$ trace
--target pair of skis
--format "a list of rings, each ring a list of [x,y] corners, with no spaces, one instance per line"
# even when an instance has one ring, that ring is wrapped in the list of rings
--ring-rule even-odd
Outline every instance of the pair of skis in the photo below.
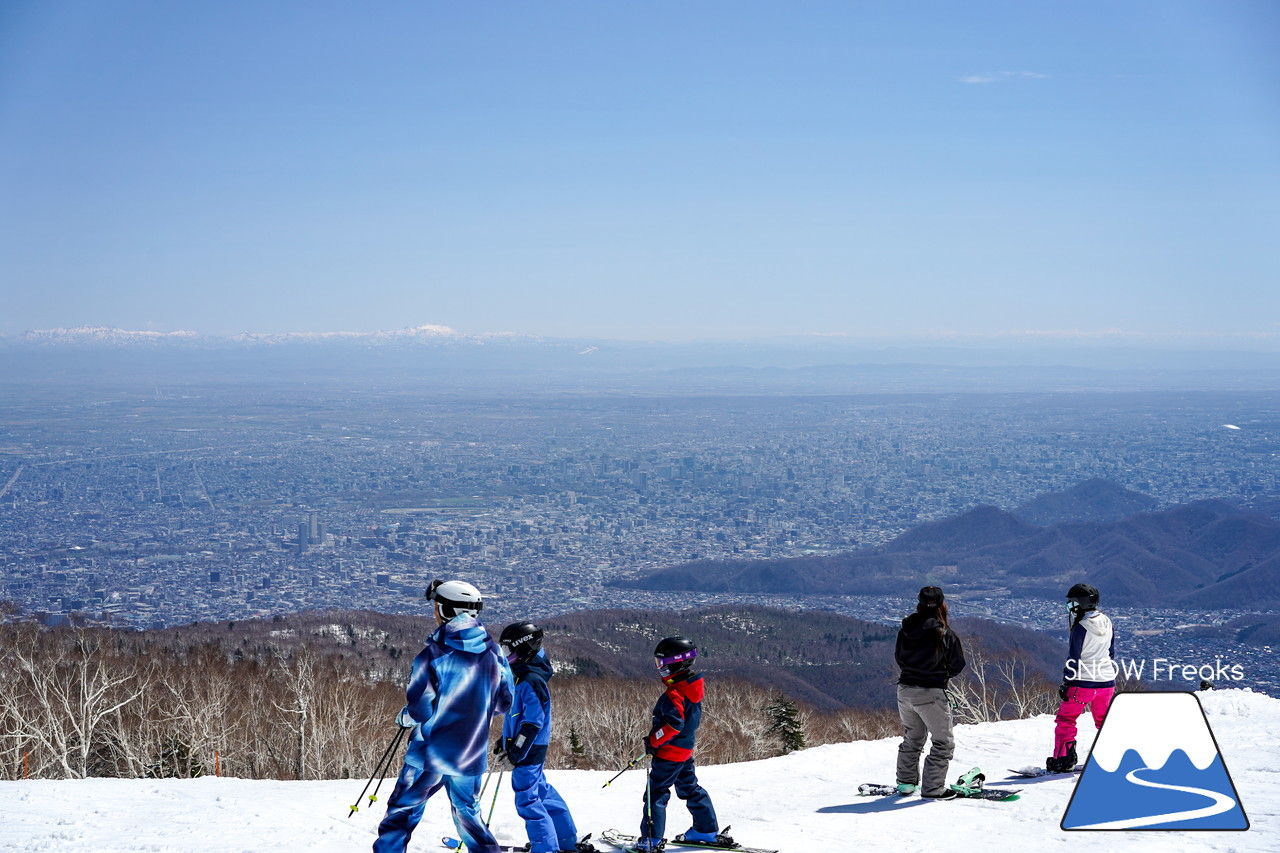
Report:
[[[747,847],[735,842],[727,844],[703,843],[678,840],[664,841],[664,848],[687,848],[691,850],[729,850],[735,853],[778,853],[778,851],[761,848]],[[598,837],[607,844],[625,853],[644,853],[635,847],[641,839],[637,836],[622,833],[616,830],[607,830]],[[729,827],[725,827],[722,833],[727,834]]]
[[[995,801],[1011,801],[1019,798],[1021,791],[1017,789],[985,787],[985,776],[979,768],[975,767],[959,777],[956,783],[948,787],[957,795],[946,799],[979,799]],[[899,791],[897,786],[874,783],[864,783],[858,786],[859,796],[907,796],[908,794]]]
[[[674,847],[709,850],[730,850],[736,853],[778,853],[778,851],[747,847],[735,843],[731,845],[715,844],[706,844],[682,841],[672,841],[663,843]],[[600,834],[600,840],[625,853],[638,853],[636,846],[641,839],[637,836],[625,834],[615,830],[608,830]],[[445,837],[441,842],[444,847],[453,850],[461,849],[462,842],[455,838]],[[520,853],[528,850],[528,846],[499,845],[499,850],[505,853]],[[595,849],[590,843],[591,834],[578,843],[578,850]]]
[[[589,842],[592,836],[588,834],[576,843],[576,850],[580,853],[597,853],[596,848]],[[504,845],[498,845],[498,849],[504,853],[527,853],[531,847],[527,844],[522,846]],[[441,839],[441,844],[445,847],[452,850],[460,850],[464,843],[456,838],[446,836]]]

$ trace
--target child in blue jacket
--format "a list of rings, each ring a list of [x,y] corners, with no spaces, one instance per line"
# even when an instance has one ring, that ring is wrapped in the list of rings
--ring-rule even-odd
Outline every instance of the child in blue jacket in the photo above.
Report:
[[[695,645],[684,637],[670,637],[659,642],[654,652],[659,675],[667,689],[657,702],[653,711],[651,732],[644,740],[645,752],[653,757],[646,787],[645,808],[636,849],[643,851],[661,850],[665,843],[666,808],[673,784],[679,798],[683,799],[693,819],[693,827],[674,840],[728,847],[734,846],[732,839],[720,833],[716,814],[710,797],[697,781],[693,755],[704,693],[702,676],[691,671],[691,662],[698,655]]]
[[[503,721],[502,736],[495,748],[501,766],[510,767],[517,814],[524,820],[531,853],[553,853],[578,851],[577,829],[568,807],[555,789],[545,780],[544,767],[552,727],[550,694],[547,683],[554,672],[542,649],[544,631],[530,621],[508,625],[499,636],[500,648],[511,666],[516,684],[513,705]]]
[[[483,605],[478,589],[462,581],[433,582],[428,591],[438,626],[414,661],[406,694],[407,704],[396,718],[400,726],[413,729],[401,771],[373,846],[374,853],[403,853],[430,797],[444,786],[448,794],[457,832],[471,853],[499,853],[499,846],[480,815],[479,792],[487,764],[487,747],[491,717],[506,713],[513,699],[512,674],[500,651],[476,616]]]

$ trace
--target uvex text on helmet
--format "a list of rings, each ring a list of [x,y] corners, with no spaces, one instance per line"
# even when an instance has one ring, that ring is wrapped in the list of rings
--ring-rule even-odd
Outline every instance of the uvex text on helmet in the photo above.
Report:
[[[535,624],[530,622],[511,623],[504,628],[500,635],[499,642],[502,654],[510,660],[527,660],[536,655],[542,646],[544,631]]]

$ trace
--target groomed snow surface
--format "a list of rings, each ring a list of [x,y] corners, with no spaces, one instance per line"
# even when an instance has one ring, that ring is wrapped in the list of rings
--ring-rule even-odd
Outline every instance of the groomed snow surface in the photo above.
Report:
[[[1053,717],[957,727],[958,746],[950,776],[979,765],[995,783],[1023,788],[1022,799],[1011,802],[860,798],[855,794],[858,782],[893,782],[897,738],[824,746],[758,762],[701,768],[698,775],[712,796],[721,820],[741,843],[785,851],[888,851],[895,853],[954,851],[1229,851],[1280,851],[1280,700],[1240,689],[1199,694],[1252,827],[1246,832],[1065,832],[1058,828],[1076,779],[1059,777],[1003,782],[1007,769],[1042,763],[1052,744]],[[0,851],[180,851],[198,853],[328,853],[369,850],[392,783],[383,784],[382,801],[347,818],[364,780],[289,782],[207,778],[191,780],[0,781]],[[641,813],[644,773],[637,768],[602,790],[611,773],[596,771],[552,771],[548,776],[570,805],[582,832],[615,828],[635,833]],[[440,836],[455,834],[443,792],[432,799],[409,851],[441,851]],[[522,845],[526,839],[504,783],[492,824],[501,842]],[[669,812],[668,836],[690,826],[683,804],[674,797]],[[1087,714],[1082,719],[1081,744],[1093,739]]]

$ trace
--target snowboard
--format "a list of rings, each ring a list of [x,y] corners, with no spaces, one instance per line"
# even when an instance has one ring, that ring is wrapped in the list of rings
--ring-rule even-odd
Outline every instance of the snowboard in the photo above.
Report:
[[[863,783],[858,786],[858,796],[889,796],[893,795],[902,796],[914,796],[916,792],[912,792],[908,794],[899,794],[895,785],[888,785],[876,783]]]
[[[1017,777],[1026,778],[1037,778],[1045,776],[1056,775],[1066,776],[1081,772],[1084,768],[1083,763],[1075,766],[1072,770],[1061,773],[1051,773],[1042,766],[1029,766],[1017,769],[1009,768],[1009,772],[1013,774]]]
[[[958,786],[950,786],[960,795],[954,799],[979,799],[995,801],[1009,801],[1017,799],[1022,791],[1016,789],[1000,788],[962,788]],[[859,785],[858,792],[860,796],[915,796],[915,794],[899,794],[895,785],[890,785],[875,783],[864,783]]]
[[[703,850],[730,850],[736,853],[778,853],[778,851],[744,846],[736,843],[732,846],[727,846],[670,840],[666,842],[666,848],[685,848]],[[600,840],[626,853],[635,853],[634,845],[640,840],[638,836],[625,834],[615,830],[607,830],[599,834]],[[722,830],[727,833],[729,826]]]

